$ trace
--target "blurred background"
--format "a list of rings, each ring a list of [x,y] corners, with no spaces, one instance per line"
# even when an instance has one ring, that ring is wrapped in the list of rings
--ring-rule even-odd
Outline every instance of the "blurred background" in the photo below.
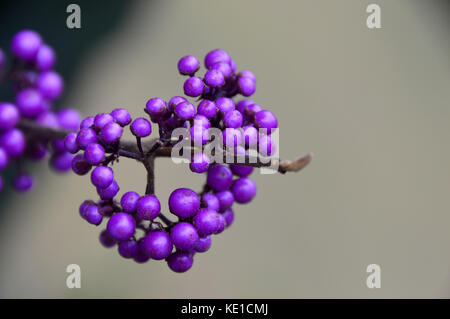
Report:
[[[311,150],[315,155],[312,164],[298,174],[253,176],[259,187],[257,196],[251,204],[236,208],[235,225],[214,239],[210,252],[196,255],[194,267],[186,274],[174,274],[163,261],[141,265],[119,257],[116,251],[103,248],[98,241],[99,230],[79,218],[78,207],[83,200],[96,197],[88,178],[71,175],[58,176],[42,163],[32,166],[38,184],[32,192],[22,195],[9,191],[0,195],[0,298],[397,298],[450,298],[450,147],[450,70],[449,5],[447,1],[384,0],[308,1],[217,0],[153,1],[77,1],[81,8],[82,29],[66,29],[67,1],[10,1],[0,5],[1,32],[0,47],[7,48],[14,33],[23,28],[35,28],[59,54],[57,69],[65,76],[67,88],[60,106],[75,107],[86,116],[125,106],[137,117],[150,97],[160,96],[165,99],[182,93],[183,78],[177,74],[176,64],[181,55],[192,54],[201,58],[211,49],[222,48],[228,51],[240,69],[252,69],[258,78],[255,102],[276,112],[280,126],[280,154],[288,160]],[[182,186],[200,189],[204,178],[190,173],[187,167],[160,158],[157,162],[156,192],[167,212],[167,198],[172,189]],[[143,169],[132,161],[122,160],[117,171],[121,191],[144,191]],[[369,3],[380,4],[382,29],[369,30],[366,26],[366,8]],[[67,289],[65,267],[73,263],[81,266],[81,289]],[[367,289],[365,268],[370,264],[381,265],[381,289]],[[8,90],[1,89],[2,99],[8,99]]]

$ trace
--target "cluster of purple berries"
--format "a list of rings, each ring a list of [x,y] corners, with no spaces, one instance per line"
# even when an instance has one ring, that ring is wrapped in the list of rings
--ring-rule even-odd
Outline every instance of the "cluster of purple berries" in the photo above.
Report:
[[[20,192],[28,191],[33,185],[33,176],[23,171],[22,160],[26,158],[33,160],[42,160],[50,153],[50,165],[57,171],[66,171],[70,170],[73,155],[66,151],[63,140],[51,140],[27,134],[20,126],[22,120],[31,121],[44,126],[71,131],[77,130],[81,119],[77,111],[70,109],[63,109],[56,112],[52,111],[52,105],[63,93],[64,85],[62,77],[53,70],[56,61],[56,57],[52,48],[43,42],[42,38],[37,32],[30,30],[23,30],[15,34],[11,42],[12,63],[10,68],[6,71],[7,61],[5,52],[0,49],[0,79],[11,80],[16,98],[11,102],[0,102],[0,172],[13,162],[17,164],[18,171],[13,181],[13,187]],[[0,192],[4,186],[0,175]]]
[[[19,169],[12,185],[19,191],[27,191],[34,185],[32,176],[24,172],[21,163],[24,158],[40,160],[50,153],[50,165],[57,171],[67,171],[71,169],[78,175],[90,174],[90,178],[98,193],[99,201],[86,200],[80,206],[79,213],[88,223],[99,226],[106,218],[106,229],[101,232],[100,241],[106,247],[118,246],[118,253],[123,257],[143,264],[151,259],[166,260],[170,269],[176,272],[184,272],[192,268],[194,255],[210,250],[212,235],[220,234],[234,222],[233,203],[247,204],[256,196],[257,187],[249,177],[254,168],[235,161],[224,163],[210,157],[204,148],[217,138],[211,131],[218,131],[222,149],[225,155],[231,149],[232,155],[249,155],[252,150],[263,156],[273,155],[276,146],[272,134],[279,124],[275,115],[247,98],[235,104],[233,97],[239,94],[249,98],[256,90],[256,77],[251,71],[245,70],[236,73],[236,65],[227,52],[218,48],[205,55],[204,64],[207,70],[202,77],[195,76],[200,67],[200,62],[193,56],[185,56],[178,61],[178,71],[183,75],[189,76],[183,86],[186,97],[174,96],[168,102],[158,97],[148,100],[144,110],[148,117],[133,118],[125,108],[118,108],[109,113],[102,113],[82,119],[76,110],[68,109],[52,112],[52,104],[62,95],[64,88],[63,78],[53,70],[56,59],[53,49],[43,42],[39,34],[31,30],[22,30],[13,37],[11,44],[12,60],[11,67],[6,70],[7,60],[5,52],[0,49],[0,80],[11,80],[16,98],[11,102],[0,102],[0,173],[13,161]],[[174,131],[181,128],[187,130],[192,147],[197,151],[191,154],[190,168],[193,173],[206,174],[206,182],[202,191],[198,192],[188,188],[178,188],[171,193],[168,200],[169,211],[178,219],[172,222],[161,210],[161,204],[153,189],[153,183],[148,183],[144,196],[130,190],[118,197],[120,189],[111,166],[122,156],[133,158],[143,163],[150,174],[149,161],[153,159],[159,147],[173,147],[181,140]],[[127,126],[135,137],[139,154],[121,148],[121,139]],[[142,140],[152,134],[152,123],[158,126],[159,137],[150,149],[144,153]],[[36,134],[29,128],[35,125],[58,132],[62,139]],[[197,98],[197,107],[190,101],[189,97]],[[4,186],[0,175],[0,192]]]
[[[205,58],[206,73],[203,78],[193,76],[199,70],[200,62],[194,56],[185,56],[178,62],[178,69],[181,74],[190,76],[184,84],[184,93],[190,97],[199,97],[199,103],[197,107],[185,97],[175,95],[167,102],[160,98],[152,98],[146,103],[145,110],[150,119],[142,118],[132,119],[128,111],[124,109],[116,109],[110,113],[104,113],[82,120],[78,133],[70,133],[65,140],[66,150],[73,154],[82,151],[73,158],[72,169],[76,174],[85,175],[94,167],[90,176],[100,198],[97,202],[90,200],[81,203],[79,213],[89,223],[99,225],[108,218],[106,229],[101,232],[100,241],[106,247],[118,246],[118,252],[122,257],[132,259],[141,264],[151,259],[166,260],[169,267],[176,272],[185,272],[192,267],[194,254],[205,252],[211,247],[211,236],[222,232],[234,222],[234,212],[232,208],[233,203],[246,204],[253,199],[257,191],[256,185],[249,177],[254,168],[234,163],[225,164],[213,163],[205,152],[197,152],[191,160],[190,169],[197,173],[206,173],[206,185],[200,193],[188,188],[180,188],[173,191],[168,200],[170,213],[178,218],[174,223],[162,213],[159,199],[152,193],[141,195],[131,190],[116,198],[120,189],[110,165],[119,157],[120,141],[124,127],[130,125],[130,130],[140,144],[140,139],[148,137],[152,131],[152,122],[158,126],[159,140],[164,146],[173,146],[171,135],[175,128],[190,129],[193,145],[204,146],[210,142],[208,130],[214,127],[222,131],[225,146],[234,146],[237,153],[244,154],[255,145],[266,150],[263,155],[270,155],[274,146],[270,138],[271,133],[279,126],[272,112],[265,110],[248,98],[235,104],[232,98],[239,93],[247,97],[255,92],[256,79],[252,72],[246,70],[236,74],[236,66],[226,51],[218,49],[208,53]],[[266,135],[258,135],[258,129],[265,129]]]

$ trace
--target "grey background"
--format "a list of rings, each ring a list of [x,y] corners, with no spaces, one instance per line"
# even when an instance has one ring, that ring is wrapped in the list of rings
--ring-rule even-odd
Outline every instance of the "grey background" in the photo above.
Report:
[[[54,175],[43,163],[36,165],[39,187],[25,196],[11,193],[0,225],[0,297],[192,298],[263,297],[271,298],[354,297],[369,298],[450,297],[450,227],[449,112],[450,84],[448,7],[437,1],[374,1],[382,7],[382,30],[370,30],[365,26],[367,1],[207,1],[184,1],[136,2],[117,31],[104,37],[79,66],[66,99],[67,106],[79,108],[86,116],[125,105],[137,117],[149,97],[160,96],[167,99],[182,92],[182,78],[176,74],[176,62],[184,53],[202,57],[208,50],[218,47],[228,50],[239,67],[253,70],[259,79],[255,101],[277,113],[280,125],[281,157],[292,158],[310,150],[315,154],[312,164],[300,173],[285,175],[253,175],[259,187],[258,197],[251,204],[237,208],[235,224],[220,236],[214,237],[212,251],[196,256],[193,270],[181,275],[172,273],[162,261],[141,265],[119,258],[116,251],[102,248],[97,239],[99,231],[79,218],[77,208],[84,199],[93,197],[95,192],[87,177]],[[186,172],[187,166],[175,165],[168,160],[158,160],[156,192],[164,200],[176,186],[200,187],[204,178]],[[122,191],[145,189],[143,171],[136,163],[123,160],[117,172]],[[367,264],[378,263],[382,270],[382,288],[369,290],[365,285]],[[70,290],[65,286],[67,264],[80,264],[82,273],[81,288]]]

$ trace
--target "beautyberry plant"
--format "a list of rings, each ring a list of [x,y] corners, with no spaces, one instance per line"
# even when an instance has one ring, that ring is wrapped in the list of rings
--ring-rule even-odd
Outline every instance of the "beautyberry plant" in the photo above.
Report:
[[[250,177],[255,167],[269,167],[282,173],[299,170],[310,162],[311,153],[291,162],[271,158],[277,147],[273,134],[278,127],[278,121],[273,113],[248,98],[256,91],[256,76],[249,70],[237,71],[236,65],[227,52],[220,49],[210,51],[204,58],[205,73],[199,77],[200,61],[192,55],[183,56],[177,64],[179,73],[187,77],[183,86],[184,96],[174,96],[167,100],[157,97],[149,99],[145,105],[142,116],[133,119],[126,108],[117,108],[108,113],[101,113],[81,119],[76,111],[68,109],[52,112],[51,105],[63,92],[63,82],[60,76],[50,69],[55,65],[55,54],[36,32],[24,29],[13,37],[11,48],[14,57],[12,68],[3,76],[13,82],[16,95],[15,101],[0,103],[0,171],[10,162],[18,163],[24,157],[43,159],[47,151],[51,152],[50,163],[57,171],[65,171],[71,168],[75,174],[89,176],[98,196],[95,200],[85,200],[79,207],[79,215],[93,226],[106,225],[100,233],[100,243],[107,248],[116,247],[120,256],[142,264],[150,260],[165,260],[173,272],[185,272],[192,267],[195,254],[207,252],[211,248],[212,237],[221,233],[233,224],[236,204],[248,204],[257,194],[257,186]],[[205,185],[199,192],[186,187],[173,190],[168,199],[169,212],[162,212],[161,199],[156,196],[154,186],[154,160],[158,157],[181,157],[187,159],[192,173],[205,175]],[[147,185],[144,193],[121,189],[115,177],[114,164],[121,158],[129,158],[142,163],[147,173]],[[12,185],[21,191],[30,189],[33,182],[30,175],[20,171]],[[127,129],[134,135],[135,141],[125,141],[122,136]],[[0,69],[6,65],[6,54],[0,50]],[[178,146],[187,140],[189,146],[176,153]],[[246,97],[238,102],[233,99],[239,94]],[[159,137],[149,138],[153,130]]]
[[[0,49],[0,79],[9,80],[12,85],[15,97],[13,101],[7,102],[0,102],[0,172],[10,166],[16,166],[16,175],[11,184],[17,191],[24,192],[30,190],[34,183],[33,178],[25,169],[23,163],[26,159],[36,161],[43,160],[49,152],[50,156],[49,161],[52,168],[59,172],[70,171],[73,155],[65,149],[63,138],[53,138],[43,135],[35,134],[25,128],[26,124],[34,124],[56,129],[74,131],[78,129],[81,118],[78,112],[72,109],[61,109],[55,113],[52,106],[62,94],[64,89],[64,83],[62,77],[52,69],[56,62],[56,56],[52,48],[43,42],[42,37],[33,30],[24,30],[19,32],[12,38],[11,45],[12,60],[10,70],[6,73],[7,60],[6,53]],[[0,192],[4,186],[0,175]]]

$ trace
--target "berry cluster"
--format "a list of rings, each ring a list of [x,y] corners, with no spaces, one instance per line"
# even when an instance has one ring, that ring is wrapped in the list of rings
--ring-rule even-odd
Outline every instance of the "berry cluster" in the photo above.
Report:
[[[52,105],[63,93],[64,85],[62,77],[53,70],[56,61],[56,57],[52,48],[44,43],[40,35],[33,30],[23,30],[15,34],[11,42],[12,63],[10,69],[6,71],[7,61],[5,52],[0,49],[0,80],[10,80],[13,86],[15,97],[13,102],[0,102],[0,172],[13,162],[17,164],[18,171],[12,183],[14,188],[21,192],[28,191],[33,185],[33,176],[23,171],[22,160],[26,158],[33,160],[42,160],[50,153],[50,165],[57,171],[61,172],[70,170],[73,155],[66,151],[62,139],[51,139],[44,137],[37,137],[21,129],[21,125],[25,121],[31,122],[56,129],[71,131],[77,131],[81,118],[77,111],[70,109],[63,109],[56,112],[52,111]],[[4,186],[0,175],[0,192]]]
[[[185,272],[192,267],[194,254],[205,252],[211,247],[211,236],[222,232],[234,222],[234,212],[232,208],[233,203],[247,204],[256,196],[257,187],[249,177],[254,167],[232,163],[220,164],[212,161],[206,152],[196,152],[191,159],[190,168],[194,173],[206,173],[206,182],[203,190],[198,193],[188,188],[175,189],[170,195],[168,201],[170,213],[177,217],[177,222],[170,221],[161,210],[160,201],[154,193],[152,187],[148,187],[144,195],[131,191],[117,197],[119,188],[111,166],[121,156],[131,157],[145,163],[151,158],[157,156],[158,147],[170,147],[174,145],[172,133],[176,128],[184,128],[190,131],[192,145],[201,148],[211,142],[209,130],[215,128],[222,132],[224,147],[232,146],[236,154],[247,154],[251,147],[257,147],[262,155],[271,155],[275,146],[271,139],[271,133],[279,126],[273,113],[260,107],[251,100],[245,99],[236,104],[232,98],[239,93],[247,97],[254,93],[256,82],[254,74],[247,70],[236,73],[236,66],[226,51],[217,49],[208,53],[204,61],[207,71],[202,78],[194,76],[201,64],[194,56],[185,56],[179,60],[178,69],[181,74],[190,76],[184,83],[184,92],[189,97],[199,97],[197,108],[186,97],[174,96],[168,102],[158,97],[150,99],[146,104],[145,111],[151,120],[141,117],[133,120],[126,109],[116,109],[109,113],[101,113],[83,120],[77,133],[69,133],[65,140],[66,150],[75,155],[72,162],[72,170],[80,175],[90,174],[92,184],[96,187],[100,199],[96,202],[88,200],[81,204],[79,212],[86,221],[99,226],[104,219],[108,219],[106,229],[100,233],[100,241],[106,247],[118,246],[118,253],[123,257],[142,263],[151,259],[166,260],[169,267],[176,272]],[[138,152],[132,156],[122,149],[120,140],[124,129],[127,125],[136,139]],[[140,140],[147,137],[152,133],[152,122],[158,126],[159,137],[146,153]],[[258,129],[264,129],[266,134],[260,135]]]

